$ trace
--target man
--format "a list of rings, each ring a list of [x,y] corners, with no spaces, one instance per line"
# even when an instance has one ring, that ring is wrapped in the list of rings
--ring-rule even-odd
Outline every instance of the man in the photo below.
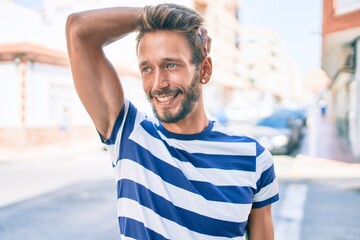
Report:
[[[245,239],[246,229],[251,240],[265,240],[274,238],[271,209],[271,203],[278,201],[278,189],[271,156],[265,149],[252,139],[227,133],[214,122],[208,120],[204,108],[202,88],[210,79],[212,71],[212,62],[209,55],[211,42],[204,27],[202,18],[192,10],[175,4],[163,4],[141,8],[112,8],[75,13],[69,16],[66,29],[69,55],[75,86],[80,97],[110,153],[117,181],[118,219],[122,239]],[[134,31],[138,31],[137,45],[136,49],[144,90],[152,106],[156,118],[147,116],[141,112],[126,99],[121,83],[113,67],[106,57],[103,51],[104,46]]]

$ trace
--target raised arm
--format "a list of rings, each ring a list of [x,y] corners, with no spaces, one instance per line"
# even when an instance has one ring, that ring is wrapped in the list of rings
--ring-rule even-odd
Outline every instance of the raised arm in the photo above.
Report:
[[[118,76],[114,68],[104,54],[103,47],[111,43],[133,31],[133,24],[137,17],[138,8],[126,8],[118,7],[81,12],[72,14],[68,17],[66,25],[66,35],[68,51],[75,87],[80,98],[100,134],[106,139],[109,138],[115,121],[124,103],[124,95],[122,86]]]

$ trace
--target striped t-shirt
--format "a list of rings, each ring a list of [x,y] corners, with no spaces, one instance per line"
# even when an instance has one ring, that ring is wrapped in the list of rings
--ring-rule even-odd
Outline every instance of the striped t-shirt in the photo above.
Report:
[[[249,214],[252,208],[259,208],[272,203],[278,200],[278,188],[272,158],[269,152],[252,139],[241,135],[236,135],[228,133],[215,122],[210,121],[208,126],[201,132],[197,134],[177,134],[167,131],[158,120],[153,117],[148,117],[143,113],[137,110],[127,99],[116,121],[111,136],[105,143],[110,154],[116,178],[117,188],[118,221],[120,229],[121,239],[184,239],[188,240],[203,239],[245,239],[245,231]]]

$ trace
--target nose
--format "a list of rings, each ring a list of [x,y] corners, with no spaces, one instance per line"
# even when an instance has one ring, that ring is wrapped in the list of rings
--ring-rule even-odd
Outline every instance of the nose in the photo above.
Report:
[[[154,80],[153,89],[155,89],[159,90],[164,88],[169,87],[169,82],[168,77],[166,73],[166,72],[161,69],[157,69],[155,72],[154,76]]]

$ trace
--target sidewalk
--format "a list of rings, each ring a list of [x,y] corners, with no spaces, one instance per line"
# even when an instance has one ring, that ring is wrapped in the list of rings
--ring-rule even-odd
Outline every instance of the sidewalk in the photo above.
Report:
[[[87,139],[79,141],[73,141],[66,144],[57,144],[20,150],[0,149],[0,207],[28,199],[43,194],[51,192],[63,187],[77,183],[94,180],[113,179],[113,174],[110,160],[107,152],[103,150],[102,145],[98,139]]]
[[[300,153],[313,157],[335,160],[337,161],[351,163],[358,163],[352,154],[350,147],[346,144],[345,139],[341,138],[338,134],[335,121],[328,116],[322,117],[318,109],[314,109],[309,113],[308,122],[308,126],[307,133],[303,141],[302,148],[300,149]]]
[[[301,144],[298,153],[294,156],[274,156],[276,172],[279,179],[354,179],[354,181],[348,181],[360,187],[360,163],[355,160],[344,140],[338,136],[335,124],[328,118],[323,118],[318,110],[315,109],[309,113],[307,131]]]
[[[33,147],[21,148],[4,148],[0,147],[0,164],[7,163],[15,163],[22,162],[52,160],[68,158],[74,155],[91,151],[95,149],[99,149],[103,147],[99,139],[95,138],[91,138],[87,139],[75,140],[71,141],[62,143],[57,143],[49,145],[45,145]]]

